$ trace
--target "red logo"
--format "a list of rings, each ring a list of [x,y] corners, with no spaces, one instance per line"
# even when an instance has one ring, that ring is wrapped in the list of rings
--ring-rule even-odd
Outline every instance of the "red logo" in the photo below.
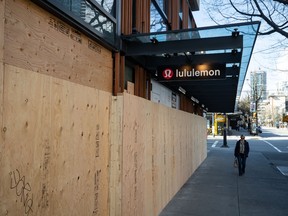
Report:
[[[164,69],[162,73],[163,78],[168,80],[172,78],[174,74],[173,70],[168,68],[166,69]]]

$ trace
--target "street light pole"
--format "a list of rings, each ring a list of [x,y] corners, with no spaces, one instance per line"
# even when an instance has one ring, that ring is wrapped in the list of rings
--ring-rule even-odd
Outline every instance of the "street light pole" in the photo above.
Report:
[[[228,147],[227,142],[227,131],[226,122],[223,127],[223,145],[220,147]],[[225,116],[225,122],[226,120],[226,114]]]

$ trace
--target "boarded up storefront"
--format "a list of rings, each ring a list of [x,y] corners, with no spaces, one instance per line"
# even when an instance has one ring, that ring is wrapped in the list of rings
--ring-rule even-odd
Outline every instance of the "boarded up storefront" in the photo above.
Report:
[[[5,0],[0,3],[0,16],[6,19],[1,19],[0,28],[0,115],[1,128],[0,147],[0,215],[39,215],[43,216],[58,215],[157,215],[206,157],[206,120],[202,117],[166,107],[126,93],[119,96],[112,96],[113,70],[112,53],[76,30],[29,1],[20,0],[10,1]]]

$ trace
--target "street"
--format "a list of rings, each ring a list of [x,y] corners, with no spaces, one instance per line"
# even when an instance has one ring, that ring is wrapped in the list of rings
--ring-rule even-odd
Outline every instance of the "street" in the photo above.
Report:
[[[241,129],[240,131],[232,131],[232,136],[227,136],[228,144],[230,148],[234,148],[236,141],[240,138],[240,134],[245,134],[246,138],[250,145],[250,152],[258,152],[262,153],[265,158],[270,161],[270,164],[276,168],[283,175],[288,176],[288,128],[278,128],[280,129],[275,128],[263,127],[262,130],[263,132],[255,136],[248,134],[246,130]],[[213,136],[208,136],[207,143],[208,152],[214,148],[218,148],[222,146],[223,142],[223,137],[219,136],[211,137]]]
[[[246,130],[232,131],[232,135],[227,136],[227,146],[223,145],[223,136],[216,136],[208,135],[207,140],[207,157],[205,160],[187,181],[161,213],[160,216],[186,216],[190,215],[197,216],[231,215],[242,216],[286,216],[288,211],[287,201],[288,195],[288,174],[287,170],[288,166],[288,129],[283,129],[263,128],[263,132],[258,136],[252,136]],[[233,166],[235,145],[241,134],[245,135],[250,145],[250,153],[247,159],[245,175],[239,176],[238,169]]]
[[[263,153],[263,154],[271,163],[274,166],[284,175],[288,176],[288,131],[285,127],[284,129],[280,128],[281,129],[273,128],[264,128],[262,134],[260,134],[259,141],[263,141],[266,148],[263,148],[259,147],[259,143],[261,145],[262,142],[256,142],[255,147],[255,151],[259,151]]]

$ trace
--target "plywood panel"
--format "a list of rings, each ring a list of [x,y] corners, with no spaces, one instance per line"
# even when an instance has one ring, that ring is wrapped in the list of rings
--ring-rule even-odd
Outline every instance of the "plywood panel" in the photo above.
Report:
[[[123,134],[122,136],[123,130],[123,96],[118,96],[116,97],[112,97],[111,109],[110,122],[110,137],[111,141],[110,143],[111,147],[110,158],[110,187],[109,192],[110,196],[110,215],[117,216],[121,216],[122,214],[121,204],[122,186],[122,152]]]
[[[153,151],[151,143],[152,141],[152,132],[153,110],[152,103],[149,102],[149,105],[147,105],[147,100],[142,99],[140,105],[137,110],[141,110],[145,105],[146,109],[144,111],[144,115],[143,130],[142,134],[141,139],[143,143],[144,153],[143,174],[144,178],[143,181],[144,181],[142,185],[143,189],[144,202],[143,205],[144,206],[143,211],[143,215],[153,215],[153,194],[152,181],[153,183],[152,174],[152,155]]]
[[[163,106],[129,94],[112,98],[110,93],[105,92],[9,65],[5,65],[3,85],[3,115],[1,152],[0,181],[0,214],[24,215],[104,215],[158,215],[169,201],[206,157],[206,138],[205,127],[206,123],[205,118]]]
[[[30,1],[20,0],[15,1],[6,1],[5,6],[5,29],[4,33],[5,37],[5,63],[37,72],[95,88],[112,93],[113,61],[111,52],[85,36],[85,35],[53,16]]]
[[[145,178],[144,171],[145,167],[144,154],[144,141],[142,137],[144,132],[145,116],[142,111],[140,116],[138,111],[140,107],[143,107],[143,102],[135,103],[133,97],[129,97],[125,93],[124,102],[124,109],[127,114],[123,116],[123,163],[122,194],[122,198],[123,202],[131,204],[122,207],[122,215],[143,215],[144,209],[143,202],[144,204],[144,186],[143,188]],[[128,109],[133,112],[127,113],[127,107],[131,107]],[[127,157],[130,160],[126,160]]]
[[[50,135],[49,130],[50,113],[48,109],[49,105],[50,91],[43,77],[26,74],[21,69],[10,67],[6,65],[4,74],[3,119],[3,152],[1,164],[1,187],[0,191],[3,191],[3,197],[0,198],[4,202],[1,210],[1,214],[6,213],[17,215],[22,215],[27,214],[32,215],[32,212],[37,213],[35,206],[39,205],[44,206],[46,195],[46,191],[42,189],[42,182],[48,177],[46,172],[49,155]]]
[[[12,215],[105,215],[109,215],[108,201],[109,181],[109,119],[111,94],[87,87],[15,67],[6,65],[4,80],[5,85],[4,92],[4,111],[3,128],[5,128],[3,135],[3,150],[1,160],[1,188],[0,198],[3,202],[0,209],[0,215],[8,213]]]
[[[182,186],[187,180],[199,165],[206,158],[206,135],[200,131],[205,131],[205,119],[201,117],[167,107],[124,93],[123,134],[123,145],[122,204],[122,215],[158,215],[159,213]]]
[[[68,209],[73,202],[74,210],[73,215],[86,215],[94,213],[96,215],[107,215],[108,205],[108,161],[109,149],[107,124],[109,112],[107,99],[100,102],[100,95],[98,91],[90,89],[87,93],[87,89],[79,88],[70,85],[66,86],[67,83],[59,80],[54,80],[52,89],[54,90],[52,101],[53,106],[52,114],[56,121],[51,123],[55,142],[55,160],[51,161],[53,167],[57,167],[51,175],[54,176],[53,183],[57,192],[51,199],[53,202],[51,209],[57,209],[61,208]],[[52,215],[58,215],[56,210]]]

